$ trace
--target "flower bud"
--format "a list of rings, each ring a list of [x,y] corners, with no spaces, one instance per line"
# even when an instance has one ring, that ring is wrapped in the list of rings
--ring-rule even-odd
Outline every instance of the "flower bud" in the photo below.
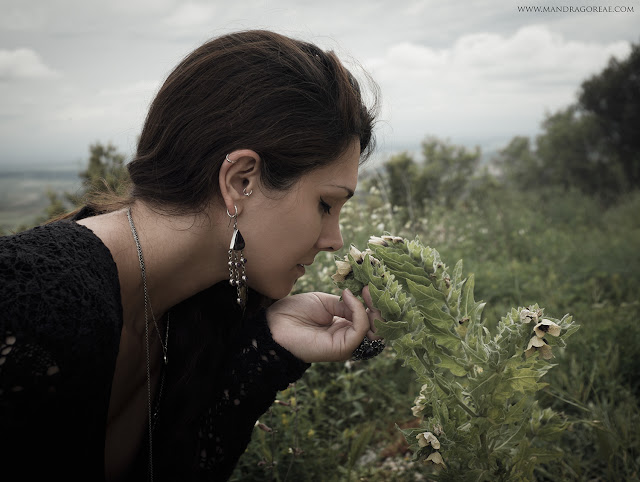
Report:
[[[379,245],[381,246],[388,247],[389,245],[386,240],[380,237],[372,236],[369,239],[368,243],[370,244]]]

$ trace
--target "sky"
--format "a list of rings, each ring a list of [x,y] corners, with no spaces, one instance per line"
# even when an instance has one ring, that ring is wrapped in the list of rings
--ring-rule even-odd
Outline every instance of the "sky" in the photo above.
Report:
[[[358,76],[361,69],[369,73],[381,88],[381,111],[377,128],[378,160],[404,150],[416,152],[427,135],[489,152],[505,147],[515,135],[536,136],[546,115],[574,103],[581,81],[603,70],[612,56],[622,60],[628,56],[632,43],[640,43],[640,0],[480,0],[280,0],[0,0],[0,166],[35,166],[84,165],[91,142],[112,143],[129,158],[133,153],[149,104],[165,77],[185,55],[212,37],[237,30],[267,29],[308,41],[335,52]],[[550,7],[547,12],[523,12],[520,7]]]

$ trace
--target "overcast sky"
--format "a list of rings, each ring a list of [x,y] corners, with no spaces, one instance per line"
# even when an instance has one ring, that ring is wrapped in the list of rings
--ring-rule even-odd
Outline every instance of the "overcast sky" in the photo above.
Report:
[[[458,144],[481,145],[485,151],[502,147],[515,135],[535,135],[545,114],[571,104],[583,79],[602,70],[610,57],[626,58],[632,43],[640,42],[640,0],[595,1],[591,0],[469,0],[270,0],[0,0],[0,165],[85,163],[90,142],[112,142],[128,156],[132,154],[147,108],[161,82],[182,57],[209,38],[238,29],[267,28],[333,49],[349,64],[354,59],[366,69],[380,85],[383,107],[377,136],[381,154],[417,149],[426,135],[433,135]],[[567,12],[568,7],[595,7],[633,7],[634,12]],[[518,6],[564,7],[565,12],[529,13],[519,11]]]

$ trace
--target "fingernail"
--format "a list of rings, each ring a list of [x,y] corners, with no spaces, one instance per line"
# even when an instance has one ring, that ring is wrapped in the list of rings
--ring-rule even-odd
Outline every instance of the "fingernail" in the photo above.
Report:
[[[347,294],[352,295],[351,291],[350,291],[348,288],[344,290],[343,294],[345,293],[349,293]]]

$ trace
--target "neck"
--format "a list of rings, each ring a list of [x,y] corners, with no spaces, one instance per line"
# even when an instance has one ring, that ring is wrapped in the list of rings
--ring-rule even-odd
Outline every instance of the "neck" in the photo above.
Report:
[[[138,237],[144,261],[149,299],[157,319],[173,306],[214,284],[226,279],[228,275],[227,260],[227,249],[232,230],[223,219],[215,219],[211,213],[179,216],[160,213],[137,201],[131,208],[131,215]],[[144,319],[144,294],[138,252],[125,209],[79,221],[95,232],[110,250],[118,268],[125,322]]]

